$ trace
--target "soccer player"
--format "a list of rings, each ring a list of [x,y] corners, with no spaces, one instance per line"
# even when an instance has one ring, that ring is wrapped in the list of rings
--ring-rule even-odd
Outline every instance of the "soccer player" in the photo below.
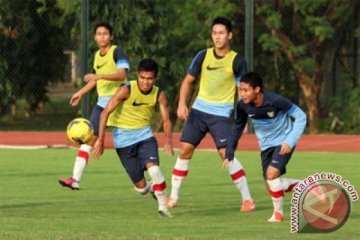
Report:
[[[158,65],[154,60],[148,59],[144,59],[139,63],[137,71],[137,81],[131,81],[120,87],[105,108],[101,114],[99,129],[99,137],[94,146],[94,151],[93,156],[95,160],[102,154],[104,149],[105,129],[107,121],[109,125],[114,127],[113,132],[113,141],[118,155],[124,168],[134,185],[134,189],[142,194],[153,192],[158,202],[158,210],[161,217],[172,217],[166,206],[166,184],[165,179],[159,168],[158,144],[154,137],[150,126],[150,122],[157,104],[159,107],[163,123],[163,127],[166,138],[166,142],[164,147],[164,151],[173,155],[171,124],[167,106],[167,99],[164,92],[154,85],[158,71]],[[152,181],[152,185],[144,179],[144,170],[147,170]],[[110,112],[112,114],[109,118]]]
[[[249,117],[251,120],[260,146],[262,163],[263,175],[273,202],[274,212],[270,219],[267,220],[270,222],[279,222],[283,221],[283,211],[284,193],[292,190],[300,180],[284,178],[281,176],[286,173],[286,166],[292,155],[296,144],[300,138],[304,130],[306,123],[306,115],[299,107],[284,97],[275,93],[263,90],[263,82],[260,75],[254,72],[250,72],[244,75],[240,84],[240,95],[241,99],[237,104],[236,108],[235,125],[227,146],[226,153],[226,158],[223,165],[231,164],[234,158],[234,152]]]
[[[71,178],[60,179],[59,182],[62,186],[77,190],[80,188],[79,184],[83,173],[89,159],[89,155],[93,145],[97,138],[100,115],[103,109],[106,105],[111,97],[116,91],[120,85],[126,82],[126,75],[129,68],[129,62],[123,48],[112,44],[113,37],[113,29],[108,23],[98,23],[94,29],[94,39],[99,48],[99,49],[95,54],[93,65],[94,73],[89,73],[84,76],[84,81],[88,83],[73,95],[72,96],[69,103],[73,106],[77,106],[84,95],[96,87],[98,98],[96,106],[92,110],[90,121],[94,129],[94,135],[92,139],[85,144],[81,144],[76,157],[73,169],[73,174]]]
[[[231,23],[229,19],[223,17],[219,17],[213,20],[211,35],[213,43],[213,47],[199,51],[194,58],[182,83],[180,91],[180,95],[177,112],[178,117],[183,120],[187,120],[183,129],[180,141],[181,142],[180,153],[177,159],[173,170],[171,182],[172,184],[171,194],[166,201],[169,208],[176,207],[178,202],[180,189],[185,177],[188,175],[190,160],[197,146],[208,132],[212,136],[221,159],[225,160],[225,150],[229,135],[231,134],[230,115],[233,109],[236,91],[236,87],[240,82],[242,76],[246,71],[246,62],[240,55],[230,49],[230,41],[233,36]],[[228,165],[228,171],[237,189],[240,191],[243,201],[240,211],[247,212],[255,210],[255,205],[250,194],[244,169],[238,160],[234,159],[233,163]],[[197,78],[200,82],[200,89],[190,112],[186,103],[190,87],[194,83]]]

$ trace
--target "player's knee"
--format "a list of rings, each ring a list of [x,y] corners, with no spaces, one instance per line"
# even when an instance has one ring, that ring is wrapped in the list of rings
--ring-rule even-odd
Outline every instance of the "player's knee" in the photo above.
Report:
[[[195,150],[195,146],[189,143],[185,142],[181,142],[180,149],[179,157],[182,159],[191,159],[194,151]]]
[[[271,180],[275,179],[279,177],[279,174],[275,172],[267,172],[266,174],[266,178],[267,180]]]
[[[180,151],[179,155],[181,159],[191,159],[193,154],[193,149],[185,148],[182,147],[180,150]]]

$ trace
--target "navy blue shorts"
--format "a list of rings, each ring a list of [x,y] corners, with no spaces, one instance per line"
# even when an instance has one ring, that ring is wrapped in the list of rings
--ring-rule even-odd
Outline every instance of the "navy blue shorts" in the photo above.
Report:
[[[229,137],[231,133],[230,119],[226,117],[213,115],[196,110],[192,109],[186,122],[181,135],[180,141],[190,143],[196,147],[206,135],[209,132],[213,139],[217,148],[218,149],[225,148],[227,144]]]
[[[158,146],[156,139],[153,137],[144,140],[130,146],[122,148],[117,148],[116,151],[119,157],[124,168],[134,184],[144,178],[144,172],[146,168],[145,164],[149,162],[153,162],[154,164],[159,165],[159,161]]]
[[[101,106],[96,105],[92,110],[90,117],[90,122],[94,130],[94,135],[97,136],[98,136],[99,132],[99,128],[100,116],[104,108],[100,107]]]
[[[280,147],[282,146],[277,146],[275,147],[271,147],[261,152],[262,165],[263,175],[263,176],[266,180],[266,173],[267,169],[270,165],[279,170],[281,174],[282,175],[286,173],[286,166],[288,163],[292,155],[295,148],[293,148],[291,152],[287,154],[283,155],[279,155]]]

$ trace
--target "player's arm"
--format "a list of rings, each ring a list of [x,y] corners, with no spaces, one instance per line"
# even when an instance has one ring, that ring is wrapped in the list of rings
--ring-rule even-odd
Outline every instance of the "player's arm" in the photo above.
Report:
[[[300,138],[304,131],[306,124],[306,115],[297,105],[293,104],[291,108],[286,112],[292,117],[293,121],[292,123],[293,125],[291,130],[286,137],[285,141],[281,146],[279,154],[285,154],[290,153]]]
[[[174,153],[172,141],[172,125],[170,120],[169,113],[167,105],[167,100],[166,96],[164,92],[161,92],[159,95],[158,99],[159,107],[163,123],[164,135],[165,133],[166,141],[164,147],[164,151],[171,154],[172,155],[174,155]]]
[[[187,100],[191,86],[196,78],[200,75],[201,71],[202,64],[205,58],[206,53],[206,49],[199,51],[195,56],[190,65],[187,73],[184,79],[180,88],[178,107],[177,112],[177,116],[182,120],[183,120],[187,119],[189,112],[187,105]]]
[[[97,140],[94,145],[93,150],[94,150],[93,155],[93,159],[95,160],[99,158],[102,154],[104,150],[104,145],[106,129],[106,124],[110,114],[113,112],[120,103],[128,98],[130,92],[128,86],[124,86],[120,87],[117,91],[112,97],[102,112],[100,116],[99,129],[99,135]]]
[[[230,136],[229,135],[229,140],[227,144],[225,155],[225,159],[223,163],[223,167],[227,166],[228,162],[233,160],[234,159],[234,155],[237,148],[238,142],[242,135],[242,134],[247,122],[247,115],[245,111],[240,107],[240,103],[238,103],[237,106],[235,116],[234,127]]]
[[[93,74],[95,73],[86,74],[84,78],[85,81],[89,81],[93,80],[95,81],[101,79],[111,81],[124,81],[126,77],[127,71],[127,69],[121,68],[120,70],[119,68],[116,72],[108,74]]]
[[[177,112],[177,116],[182,120],[183,120],[187,119],[189,112],[187,105],[187,98],[189,94],[190,88],[192,84],[195,79],[192,75],[188,73],[185,77],[181,85],[179,96],[179,100]]]
[[[237,89],[237,91],[238,99],[240,99],[240,83],[242,78],[247,71],[247,64],[244,58],[242,58],[238,53],[235,58],[233,62],[233,70],[235,78]]]
[[[84,79],[85,81],[96,80],[94,81],[101,79],[111,81],[124,81],[126,78],[127,72],[129,68],[129,61],[127,56],[124,51],[121,47],[117,47],[114,51],[114,53],[113,58],[115,62],[117,67],[117,71],[113,73],[103,74],[95,74],[93,73],[85,75]]]
[[[92,90],[96,85],[96,81],[90,81],[88,82],[87,82],[85,86],[84,86],[79,90],[75,93],[73,94],[70,100],[70,104],[71,106],[75,106],[78,105],[83,95],[84,95]]]
[[[274,100],[274,106],[279,109],[278,110],[286,113],[291,117],[293,121],[292,123],[293,125],[290,132],[286,135],[284,143],[281,146],[279,154],[283,155],[284,154],[290,153],[295,146],[298,141],[303,133],[306,125],[306,114],[296,105],[286,98],[280,95],[279,95],[275,102]]]

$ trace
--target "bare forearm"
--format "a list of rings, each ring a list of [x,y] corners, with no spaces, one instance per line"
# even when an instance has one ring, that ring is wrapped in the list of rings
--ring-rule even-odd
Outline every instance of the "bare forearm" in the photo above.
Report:
[[[180,89],[179,104],[179,105],[181,104],[185,104],[186,106],[187,98],[188,96],[191,83],[187,81],[183,81],[183,82]]]
[[[172,144],[172,125],[170,121],[171,120],[166,120],[168,121],[164,121],[163,125],[164,133],[166,138],[166,142]]]
[[[96,81],[90,81],[86,83],[86,85],[82,87],[79,91],[80,94],[83,95],[84,95],[89,92],[95,87],[96,87]]]
[[[111,81],[124,81],[126,77],[126,71],[117,71],[119,72],[108,74],[98,74],[99,79],[101,79]]]

